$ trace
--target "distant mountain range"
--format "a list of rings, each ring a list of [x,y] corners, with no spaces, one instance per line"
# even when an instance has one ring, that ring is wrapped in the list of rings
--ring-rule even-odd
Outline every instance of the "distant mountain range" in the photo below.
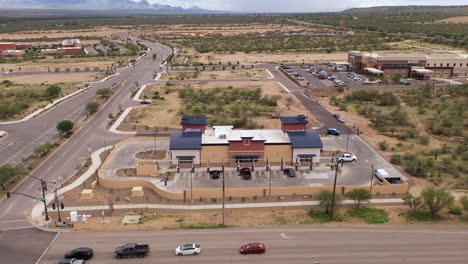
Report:
[[[185,8],[168,5],[164,5],[156,3],[152,4],[145,0],[143,0],[136,2],[129,0],[0,0],[0,7],[9,8],[30,8],[53,9],[76,9],[99,10],[114,10],[147,12],[162,13],[209,13],[214,11],[199,8],[197,5],[187,9]]]

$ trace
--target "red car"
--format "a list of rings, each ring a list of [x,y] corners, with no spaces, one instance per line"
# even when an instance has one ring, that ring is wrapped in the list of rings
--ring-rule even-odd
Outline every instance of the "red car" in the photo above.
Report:
[[[248,243],[250,244],[243,245],[240,249],[240,253],[243,254],[261,254],[265,253],[266,249],[265,245],[261,243]]]

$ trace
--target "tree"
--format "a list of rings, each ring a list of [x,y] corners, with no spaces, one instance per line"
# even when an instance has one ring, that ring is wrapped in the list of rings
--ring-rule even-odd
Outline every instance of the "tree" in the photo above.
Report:
[[[24,169],[21,167],[17,166],[13,166],[9,164],[6,164],[0,167],[0,183],[3,189],[5,183],[6,183],[11,179],[20,174],[24,173]]]
[[[57,85],[52,85],[45,89],[44,93],[44,97],[46,97],[48,99],[53,99],[59,96],[61,92],[61,87]]]
[[[40,145],[33,148],[33,152],[41,157],[47,155],[51,148],[52,149],[55,145],[52,143],[47,143]]]
[[[416,197],[410,194],[407,194],[402,198],[404,205],[408,205],[410,209],[411,213],[415,213],[417,211],[422,207],[423,203],[422,198],[420,197]]]
[[[61,137],[65,134],[67,134],[71,132],[74,126],[74,125],[73,121],[69,120],[61,120],[63,121],[58,122],[56,128],[60,134],[60,138]]]
[[[445,190],[441,189],[437,189],[432,187],[429,187],[422,192],[421,195],[424,205],[429,209],[432,219],[436,219],[440,211],[449,206],[453,204],[455,199],[453,195],[449,192]]]
[[[98,105],[100,104],[96,102],[92,102],[86,105],[86,110],[87,114],[92,114],[96,113],[100,105]]]
[[[354,201],[355,208],[359,208],[362,202],[367,201],[369,201],[372,197],[372,196],[368,190],[359,188],[360,189],[355,189],[345,194],[347,195],[344,195],[348,198],[353,199]]]
[[[106,88],[102,88],[104,89],[100,89],[96,91],[96,94],[100,96],[101,97],[108,97],[110,93],[110,90]]]
[[[325,209],[325,213],[328,214],[329,214],[331,210],[333,193],[331,191],[325,190],[321,190],[317,198],[319,200],[321,207],[322,205]],[[335,194],[335,200],[334,209],[338,208],[342,201],[341,197],[339,194]]]
[[[460,201],[464,209],[464,210],[468,212],[468,196],[465,196],[461,198]]]

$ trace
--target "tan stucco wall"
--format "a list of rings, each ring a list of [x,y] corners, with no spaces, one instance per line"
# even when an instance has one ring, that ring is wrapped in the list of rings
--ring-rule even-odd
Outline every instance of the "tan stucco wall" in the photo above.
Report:
[[[281,160],[281,158],[285,158],[290,159],[292,158],[292,149],[290,145],[265,145],[265,151],[264,156],[265,154],[265,159],[269,159],[270,161],[271,162]]]
[[[228,160],[229,158],[229,146],[202,146],[201,155],[201,157],[202,163],[206,163],[209,160],[215,162],[221,162],[221,160]]]

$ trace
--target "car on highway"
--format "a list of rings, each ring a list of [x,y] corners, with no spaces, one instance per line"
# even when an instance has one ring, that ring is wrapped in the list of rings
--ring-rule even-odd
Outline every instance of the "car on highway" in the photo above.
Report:
[[[73,258],[67,258],[69,259],[65,259],[58,262],[57,264],[85,264],[86,262],[85,260]]]
[[[151,105],[152,103],[152,102],[148,100],[143,100],[145,101],[141,101],[140,104],[143,105]]]
[[[248,244],[241,246],[240,251],[241,254],[262,254],[266,252],[266,246],[262,243],[248,243]]]
[[[93,249],[85,247],[81,247],[83,248],[77,248],[73,250],[67,252],[64,256],[65,259],[70,259],[74,258],[77,259],[88,260],[92,258],[94,254]]]
[[[340,131],[334,128],[328,128],[327,131],[328,134],[333,135],[339,136],[341,133]]]
[[[357,156],[353,155],[349,153],[344,153],[342,156],[338,157],[338,161],[341,162],[356,162],[357,160]]]
[[[243,168],[241,169],[240,169],[239,173],[241,177],[245,180],[250,180],[252,178],[252,174],[250,168]]]
[[[139,245],[136,243],[128,243],[128,244],[116,248],[115,250],[115,254],[116,258],[120,259],[126,257],[135,257],[144,258],[148,254],[150,250],[149,245]]]
[[[175,255],[179,256],[190,255],[199,255],[201,252],[201,248],[199,244],[185,244],[180,246],[175,249]]]
[[[212,179],[219,179],[222,172],[222,171],[217,170],[213,170],[209,172],[210,175]]]
[[[252,81],[260,81],[260,79],[258,78],[252,78]]]

